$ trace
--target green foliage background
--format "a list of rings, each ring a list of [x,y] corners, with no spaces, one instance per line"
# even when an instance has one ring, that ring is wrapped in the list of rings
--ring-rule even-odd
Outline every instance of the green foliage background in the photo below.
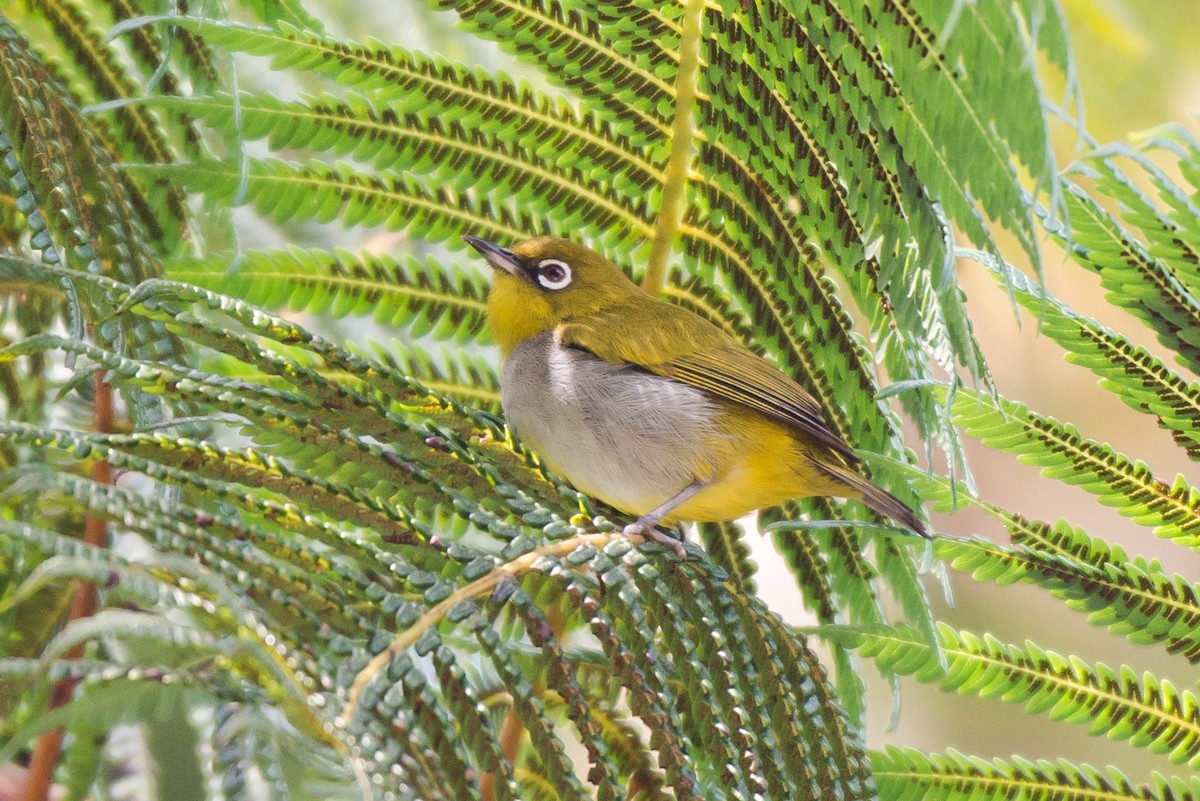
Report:
[[[1169,480],[1072,425],[1033,411],[992,380],[956,263],[966,258],[1071,361],[1100,379],[1097,389],[1168,432],[1184,465],[1200,454],[1200,226],[1196,208],[1200,147],[1186,127],[1165,127],[1134,145],[1085,143],[1078,162],[1059,165],[1052,137],[1080,112],[1063,10],[1048,0],[1018,2],[487,2],[405,4],[391,31],[294,0],[185,9],[143,3],[27,0],[0,17],[0,284],[5,288],[0,429],[1,762],[24,756],[47,728],[67,726],[57,778],[73,797],[474,798],[1199,798],[1200,718],[1194,692],[1151,674],[939,622],[919,572],[937,560],[982,583],[1027,585],[1133,655],[1160,654],[1187,677],[1200,657],[1197,584],[1103,535],[978,493],[962,453],[981,445],[1037,467],[1046,481],[1076,486],[1182,554],[1198,549],[1200,496],[1184,476]],[[763,604],[743,524],[702,526],[687,562],[616,533],[618,516],[546,474],[497,418],[497,372],[482,320],[487,274],[458,241],[464,231],[507,242],[540,232],[569,233],[741,337],[814,391],[836,430],[869,453],[874,479],[916,504],[1010,537],[942,536],[926,552],[852,503],[813,500],[758,515],[814,626],[800,631]],[[951,746],[863,748],[864,731],[867,664],[896,686],[903,677],[1027,712],[1149,754],[1158,772],[1077,765],[1049,753],[963,755]],[[1135,323],[1119,332],[1051,296],[1042,267],[1095,282]],[[99,612],[66,621],[75,580],[98,588]],[[66,687],[75,700],[47,711],[51,694]],[[101,523],[109,543],[79,541]]]

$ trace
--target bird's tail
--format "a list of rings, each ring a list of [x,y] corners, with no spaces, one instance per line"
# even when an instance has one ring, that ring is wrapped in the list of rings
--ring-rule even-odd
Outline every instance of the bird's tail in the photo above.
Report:
[[[851,469],[835,465],[814,462],[819,468],[848,487],[852,491],[845,493],[851,497],[856,497],[862,500],[870,509],[895,521],[923,537],[930,538],[930,533],[924,524],[910,508],[890,493],[878,487]]]

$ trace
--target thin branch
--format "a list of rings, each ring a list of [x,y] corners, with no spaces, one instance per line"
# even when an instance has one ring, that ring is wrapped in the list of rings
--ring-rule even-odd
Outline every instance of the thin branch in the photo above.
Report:
[[[508,761],[510,765],[515,765],[517,755],[525,736],[526,730],[521,721],[514,704],[509,709],[504,719],[498,736],[500,749],[504,759]],[[480,793],[482,801],[494,801],[496,774],[488,771],[481,776],[480,785]]]
[[[47,801],[52,787],[54,774],[60,759],[64,732],[63,727],[56,727],[43,734],[37,741],[31,759],[22,801]],[[104,371],[98,371],[94,377],[94,394],[93,423],[95,431],[102,434],[112,433],[114,426],[114,403],[112,387],[104,381]],[[96,608],[96,590],[92,582],[78,581],[75,586],[68,612],[69,621],[92,617]],[[107,524],[102,517],[89,514],[84,518],[84,541],[91,545],[102,548],[108,545]],[[77,682],[71,678],[62,678],[51,690],[48,709],[60,707],[70,702]],[[113,470],[107,462],[96,460],[91,467],[91,480],[99,484],[112,484]],[[67,650],[65,659],[79,659],[85,646],[81,643]]]
[[[347,726],[354,716],[363,690],[394,658],[417,642],[426,631],[439,624],[453,608],[463,601],[481,597],[490,593],[505,579],[519,576],[530,570],[542,557],[560,557],[568,555],[582,545],[589,544],[598,549],[603,548],[614,539],[625,538],[635,545],[646,540],[642,535],[627,534],[619,531],[583,534],[535,549],[497,567],[486,575],[458,589],[427,611],[414,623],[391,642],[386,649],[378,654],[359,672],[350,688],[348,700],[341,714],[335,721],[335,725]]]
[[[674,237],[682,217],[684,195],[691,158],[694,129],[693,117],[697,94],[700,64],[700,48],[705,0],[686,0],[680,40],[680,60],[675,87],[676,102],[671,137],[671,150],[664,178],[662,201],[656,221],[647,267],[642,286],[649,294],[660,295],[665,283],[666,266]]]

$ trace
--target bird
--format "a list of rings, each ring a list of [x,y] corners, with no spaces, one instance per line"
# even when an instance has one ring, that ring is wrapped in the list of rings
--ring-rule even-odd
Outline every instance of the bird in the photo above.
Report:
[[[818,403],[808,391],[726,331],[690,310],[652,296],[628,278],[622,270],[591,249],[566,239],[541,235],[507,248],[475,236],[462,236],[493,267],[494,277],[487,299],[487,319],[502,360],[501,403],[507,423],[517,438],[539,455],[548,468],[584,493],[637,518],[623,530],[661,543],[686,559],[681,539],[659,530],[658,525],[735,520],[750,512],[804,497],[827,496],[859,499],[872,510],[927,538],[928,530],[909,507],[862,475],[857,454],[827,424]]]

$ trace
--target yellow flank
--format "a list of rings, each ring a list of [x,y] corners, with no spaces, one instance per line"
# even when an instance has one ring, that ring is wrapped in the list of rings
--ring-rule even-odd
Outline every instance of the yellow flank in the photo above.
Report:
[[[721,466],[712,483],[676,508],[663,521],[667,523],[688,521],[713,522],[733,520],[755,510],[779,505],[795,498],[822,496],[858,497],[860,493],[823,471],[806,455],[814,450],[812,444],[806,444],[792,427],[728,403],[722,403],[723,408],[718,423],[724,435],[710,443],[714,463]],[[626,510],[638,513],[646,510]]]

